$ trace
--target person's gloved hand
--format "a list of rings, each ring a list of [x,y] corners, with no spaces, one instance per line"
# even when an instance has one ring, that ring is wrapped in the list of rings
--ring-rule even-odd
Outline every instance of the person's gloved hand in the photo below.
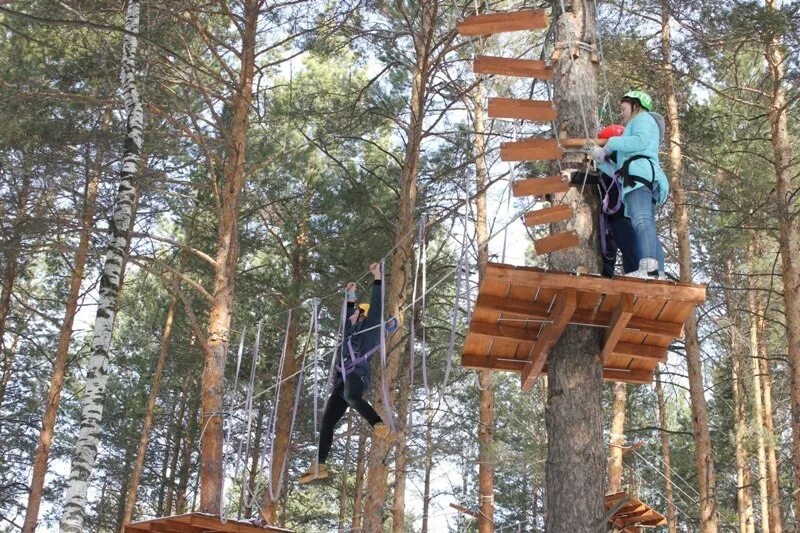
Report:
[[[608,154],[607,150],[603,147],[598,146],[594,146],[589,153],[590,157],[597,162],[603,162],[607,159]]]

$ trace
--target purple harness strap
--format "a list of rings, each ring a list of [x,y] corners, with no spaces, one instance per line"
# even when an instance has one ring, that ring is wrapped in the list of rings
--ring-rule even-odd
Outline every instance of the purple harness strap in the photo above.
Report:
[[[347,346],[350,357],[349,361],[342,366],[337,363],[336,368],[342,375],[344,380],[346,380],[348,374],[352,373],[357,365],[365,361],[380,350],[380,345],[378,345],[362,355],[357,355],[353,349],[350,337],[347,340]]]

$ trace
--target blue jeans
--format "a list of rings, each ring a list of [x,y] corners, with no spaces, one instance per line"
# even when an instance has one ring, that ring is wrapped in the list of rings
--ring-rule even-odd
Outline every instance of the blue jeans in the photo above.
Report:
[[[641,256],[638,239],[630,219],[621,213],[617,216],[611,216],[609,221],[614,241],[618,249],[622,253],[623,273],[630,273],[637,270]]]
[[[660,271],[664,271],[664,252],[656,231],[654,201],[658,193],[658,187],[651,192],[647,187],[642,186],[624,195],[625,214],[630,219],[638,241],[641,258],[657,259]]]

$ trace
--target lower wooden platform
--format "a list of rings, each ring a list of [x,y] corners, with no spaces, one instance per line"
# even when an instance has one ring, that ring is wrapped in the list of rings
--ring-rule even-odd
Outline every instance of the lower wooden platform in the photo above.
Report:
[[[635,531],[639,528],[647,528],[660,526],[667,524],[667,519],[662,515],[646,504],[624,492],[605,495],[604,503],[607,512],[614,511],[607,521],[619,532]]]
[[[652,382],[654,370],[659,363],[666,361],[669,346],[673,340],[683,336],[683,324],[697,305],[706,300],[706,286],[620,277],[613,279],[592,275],[578,275],[535,268],[489,263],[482,279],[469,330],[462,349],[462,366],[467,368],[512,371],[521,373],[523,390],[529,390],[539,375],[547,373],[546,359],[568,325],[603,328],[604,336],[600,354],[603,360],[603,377],[608,380],[642,384]]]
[[[151,532],[166,533],[264,533],[293,533],[287,529],[268,526],[263,527],[254,525],[249,522],[228,519],[224,524],[218,516],[202,513],[190,513],[179,515],[159,518],[132,523],[125,526],[125,533]]]

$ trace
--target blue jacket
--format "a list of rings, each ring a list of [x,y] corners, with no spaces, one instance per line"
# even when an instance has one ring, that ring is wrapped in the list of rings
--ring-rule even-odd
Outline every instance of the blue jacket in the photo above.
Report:
[[[339,356],[336,362],[336,385],[341,384],[343,379],[339,367],[343,359],[347,367],[351,361],[350,345],[356,357],[365,354],[380,344],[380,330],[377,326],[381,321],[381,280],[375,280],[372,287],[370,303],[370,310],[366,318],[359,321],[353,326],[349,319],[356,307],[354,302],[347,302],[347,319],[345,323],[344,339]],[[370,359],[358,363],[353,370],[352,373],[363,378],[367,387],[371,380]]]
[[[617,151],[615,163],[604,162],[599,165],[601,170],[612,176],[623,166],[625,161],[634,156],[639,155],[645,156],[649,159],[638,159],[629,164],[629,173],[647,179],[653,179],[654,190],[658,186],[658,193],[655,199],[657,204],[661,205],[665,202],[669,192],[669,185],[668,180],[659,162],[659,147],[662,134],[662,128],[657,121],[660,116],[653,113],[641,112],[634,117],[626,126],[623,135],[610,138],[605,148],[609,153]],[[626,194],[645,185],[637,182],[632,186],[623,188],[623,204]]]

